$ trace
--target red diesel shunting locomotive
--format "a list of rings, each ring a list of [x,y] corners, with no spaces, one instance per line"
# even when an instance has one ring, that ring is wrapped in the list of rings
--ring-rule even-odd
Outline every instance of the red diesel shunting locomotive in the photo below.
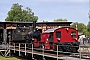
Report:
[[[78,49],[79,47],[79,42],[78,42],[78,31],[73,28],[70,27],[61,27],[61,28],[48,29],[48,30],[46,30],[46,31],[40,34],[37,29],[37,31],[35,31],[33,32],[33,38],[34,38],[34,47],[40,47],[41,44],[44,44],[45,49],[51,50],[52,49],[52,50],[56,50],[57,49],[57,45],[60,46],[58,47],[60,51],[67,51],[67,52],[77,52]],[[38,38],[40,38],[38,39]],[[39,40],[40,39],[40,40]]]

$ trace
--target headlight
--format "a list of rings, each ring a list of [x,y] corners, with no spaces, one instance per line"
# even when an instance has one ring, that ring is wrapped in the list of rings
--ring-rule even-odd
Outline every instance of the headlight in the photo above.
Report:
[[[48,41],[48,37],[46,40]]]
[[[34,38],[31,39],[34,40]]]
[[[76,40],[78,39],[76,38],[75,38]]]
[[[60,40],[60,38],[57,38],[57,40]]]

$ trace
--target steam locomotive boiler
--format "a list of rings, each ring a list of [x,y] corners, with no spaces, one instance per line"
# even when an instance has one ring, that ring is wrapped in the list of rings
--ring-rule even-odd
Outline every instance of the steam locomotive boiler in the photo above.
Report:
[[[26,41],[30,38],[28,37],[30,32],[32,31],[33,27],[18,27],[14,30],[12,30],[12,40],[11,41],[15,43],[23,43],[28,42]]]
[[[33,39],[34,47],[40,47],[42,43],[47,51],[47,48],[49,50],[53,49],[51,50],[57,50],[57,48],[57,44],[59,49],[58,50],[61,51],[73,52],[77,52],[78,48],[79,48],[78,35],[78,31],[73,28],[69,27],[62,27],[60,28],[49,29],[42,33],[41,33],[37,30],[36,30],[31,33],[30,34],[29,41],[32,41],[32,37]]]

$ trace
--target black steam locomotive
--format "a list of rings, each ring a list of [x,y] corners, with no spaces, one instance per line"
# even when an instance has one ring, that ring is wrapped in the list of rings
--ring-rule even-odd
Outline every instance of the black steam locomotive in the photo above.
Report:
[[[13,43],[18,43],[16,42],[21,43],[22,42],[23,43],[27,42],[28,38],[29,40],[29,35],[32,30],[32,27],[18,27],[14,30],[12,30],[12,40],[11,41],[15,42]]]

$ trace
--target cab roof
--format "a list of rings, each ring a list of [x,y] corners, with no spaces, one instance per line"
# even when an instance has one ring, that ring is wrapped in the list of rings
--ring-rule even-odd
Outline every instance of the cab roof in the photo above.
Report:
[[[52,28],[54,29],[49,29],[44,32],[44,33],[48,33],[53,32],[57,29],[59,28]]]
[[[42,33],[48,33],[53,32],[58,29],[63,28],[70,28],[76,30],[74,28],[68,27],[57,27],[59,28],[55,28],[49,29]]]

